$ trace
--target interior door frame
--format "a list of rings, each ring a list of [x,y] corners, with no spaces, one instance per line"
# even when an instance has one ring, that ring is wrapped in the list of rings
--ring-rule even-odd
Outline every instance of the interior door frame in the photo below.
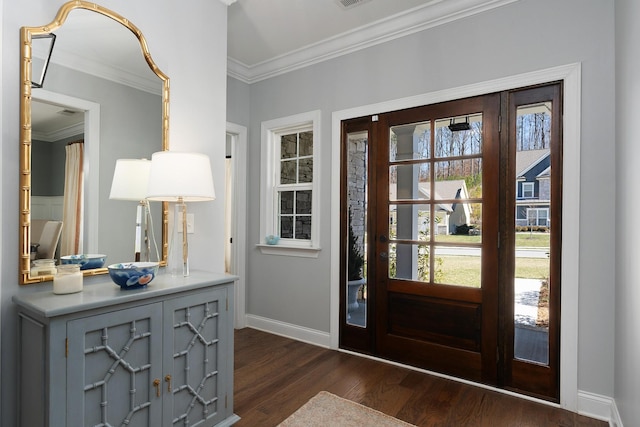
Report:
[[[560,406],[571,411],[578,411],[578,332],[579,233],[580,179],[580,140],[581,64],[575,63],[566,65],[430,93],[337,111],[332,114],[331,242],[330,335],[329,340],[331,349],[339,349],[340,217],[340,180],[341,122],[347,119],[376,114],[381,111],[392,111],[479,95],[541,84],[561,80],[564,86],[563,103],[563,189],[563,229],[561,292],[562,316],[561,321],[560,386]],[[473,383],[479,386],[506,393],[511,393],[491,386]],[[461,382],[459,378],[444,376]]]
[[[232,209],[232,215],[231,234],[235,239],[232,245],[232,271],[239,277],[234,288],[235,305],[234,320],[234,328],[239,329],[246,327],[246,275],[247,209],[247,179],[246,175],[247,155],[247,128],[237,124],[226,122],[226,133],[234,136],[231,149],[232,153],[232,171],[234,194]]]

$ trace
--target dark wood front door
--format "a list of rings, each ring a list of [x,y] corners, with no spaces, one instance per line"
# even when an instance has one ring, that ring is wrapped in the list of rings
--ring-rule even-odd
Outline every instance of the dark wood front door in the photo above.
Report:
[[[410,365],[554,400],[558,399],[558,347],[560,211],[561,190],[560,179],[561,148],[559,144],[560,113],[550,111],[559,107],[559,85],[551,85],[554,89],[539,88],[490,94],[351,120],[343,123],[342,180],[343,184],[342,259],[347,261],[361,255],[363,284],[341,281],[340,346]],[[523,283],[537,293],[544,280],[550,287],[550,327],[546,330],[547,358],[542,361],[517,344],[524,335],[519,327],[518,288]],[[528,221],[535,221],[536,241],[543,247],[527,252],[520,251],[519,215],[524,212]],[[524,123],[539,121],[542,137],[529,135],[531,147],[523,147]],[[528,184],[520,174],[523,158],[529,159],[534,178]],[[543,260],[519,262],[519,256],[527,257],[548,254],[546,267]],[[546,152],[554,166],[554,175],[548,174]],[[346,261],[340,275],[347,279],[349,267]],[[536,277],[526,276],[534,266]],[[550,233],[549,223],[559,224]]]
[[[378,273],[376,285],[376,352],[383,357],[481,382],[495,382],[497,337],[497,265],[490,261],[497,258],[498,220],[499,148],[498,119],[500,108],[499,94],[478,97],[380,115],[376,169],[380,171],[376,195],[378,210],[375,233],[375,268]]]

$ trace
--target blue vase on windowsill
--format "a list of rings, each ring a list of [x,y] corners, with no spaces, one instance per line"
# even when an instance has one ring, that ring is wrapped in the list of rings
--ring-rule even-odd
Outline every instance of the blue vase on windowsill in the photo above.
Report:
[[[273,235],[267,235],[265,238],[265,240],[266,244],[271,245],[275,245],[277,244],[279,240],[279,236]]]

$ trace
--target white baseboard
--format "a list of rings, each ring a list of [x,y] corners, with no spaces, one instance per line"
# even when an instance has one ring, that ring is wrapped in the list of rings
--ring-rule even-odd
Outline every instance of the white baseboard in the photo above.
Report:
[[[304,342],[326,348],[330,348],[330,334],[324,332],[254,315],[246,315],[246,326],[255,329]],[[623,427],[615,402],[613,398],[583,391],[578,391],[578,413],[582,415],[608,422],[611,427]],[[539,400],[530,398],[513,393],[507,393],[522,398],[538,401]],[[451,379],[461,381],[466,383],[467,381],[451,377]],[[504,390],[487,387],[497,391],[504,391]],[[478,385],[478,384],[470,382],[468,384]],[[548,402],[541,401],[539,402],[549,404]],[[431,373],[439,376],[441,374]],[[359,355],[365,357],[371,356]]]
[[[246,326],[263,331],[315,345],[326,348],[330,348],[330,334],[328,333],[283,322],[254,315],[246,315]]]
[[[614,399],[610,397],[583,391],[578,391],[578,413],[593,418],[609,422],[610,427],[623,427],[623,425]]]

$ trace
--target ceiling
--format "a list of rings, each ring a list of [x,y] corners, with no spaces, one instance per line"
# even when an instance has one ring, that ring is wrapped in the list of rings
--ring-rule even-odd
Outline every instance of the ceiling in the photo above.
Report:
[[[259,63],[311,46],[317,43],[365,26],[369,26],[411,9],[435,2],[427,0],[352,0],[353,6],[346,8],[337,0],[238,0],[228,7],[228,55],[235,60],[248,66],[254,66]]]
[[[84,112],[62,106],[36,101],[32,101],[32,139],[47,142],[53,142],[57,141],[84,133]]]
[[[245,82],[252,83],[377,44],[513,2],[518,0],[237,0],[228,7],[228,75]],[[345,9],[342,3],[353,4]]]
[[[507,4],[518,0],[220,0],[228,5],[228,75],[247,83],[252,83],[314,64],[429,28]],[[119,24],[98,14],[84,10],[73,10],[62,27],[55,31],[57,37],[51,62],[154,93],[161,93],[161,85],[142,57],[139,43],[132,33]],[[34,106],[32,121],[35,135],[58,135],[57,122],[69,132],[81,124],[83,114],[58,114],[65,107]],[[59,118],[64,117],[64,121],[52,120],[52,113]]]

